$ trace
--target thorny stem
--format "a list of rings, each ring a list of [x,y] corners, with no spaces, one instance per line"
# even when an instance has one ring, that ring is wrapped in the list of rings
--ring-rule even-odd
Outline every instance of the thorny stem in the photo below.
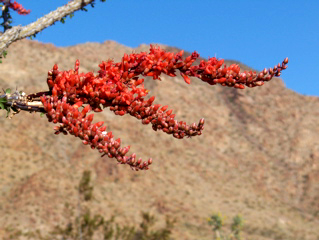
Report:
[[[44,95],[46,96],[49,95],[53,94],[50,92],[52,91],[44,91],[42,92],[35,93],[33,94],[29,94],[26,98],[31,101],[35,100],[35,99],[39,98]]]
[[[30,102],[24,103],[14,102],[10,102],[4,103],[4,105],[13,107],[19,111],[24,110],[22,111],[35,112],[41,112],[45,113],[42,103],[42,102],[38,101],[40,102]]]
[[[91,3],[95,0],[72,0],[74,1],[69,1],[66,5],[62,6],[51,12],[31,23],[25,26],[17,26],[13,27],[2,34],[0,34],[0,56],[2,55],[4,50],[12,43],[18,40],[26,38],[38,33],[56,22],[78,10],[79,10]]]
[[[50,92],[40,92],[35,94],[31,94],[25,97],[25,93],[21,91],[20,92],[16,91],[14,93],[10,94],[11,93],[6,93],[2,95],[0,95],[0,98],[6,98],[6,102],[2,102],[2,104],[6,107],[10,107],[15,109],[16,113],[20,112],[22,109],[22,111],[35,112],[41,112],[45,113],[45,111],[42,102],[41,102],[39,97],[41,96],[50,94]]]

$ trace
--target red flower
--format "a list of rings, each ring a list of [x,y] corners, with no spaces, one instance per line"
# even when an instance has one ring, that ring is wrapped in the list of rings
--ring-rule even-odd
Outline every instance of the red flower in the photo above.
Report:
[[[26,15],[30,13],[30,10],[26,10],[23,6],[15,1],[13,3],[9,0],[0,0],[0,2],[2,2],[10,8],[14,10],[15,12],[16,10],[18,14],[22,15]]]
[[[280,64],[269,70],[265,69],[258,74],[254,72],[240,72],[240,68],[237,64],[233,64],[228,67],[223,66],[224,59],[211,58],[207,61],[202,60],[199,65],[191,66],[200,55],[195,52],[184,60],[182,59],[183,51],[176,54],[164,51],[151,45],[149,54],[144,52],[137,54],[124,55],[121,62],[115,63],[111,60],[99,64],[100,69],[97,76],[91,72],[87,73],[79,73],[79,60],[76,61],[74,70],[64,71],[59,71],[56,64],[48,74],[47,82],[52,95],[40,97],[49,121],[61,124],[55,128],[57,134],[61,132],[65,134],[69,133],[82,139],[83,143],[99,150],[104,155],[116,158],[119,163],[128,164],[134,169],[147,169],[152,162],[152,158],[145,162],[140,159],[136,160],[136,154],[126,157],[129,147],[120,148],[121,139],[114,140],[112,133],[107,133],[102,121],[92,125],[93,114],[86,116],[90,110],[99,112],[108,107],[117,115],[129,114],[134,117],[141,120],[143,124],[151,124],[155,131],[160,130],[179,139],[192,136],[201,135],[204,124],[204,119],[200,120],[198,124],[194,123],[189,125],[182,121],[178,122],[171,110],[167,110],[167,106],[152,105],[155,97],[153,96],[147,100],[143,98],[149,93],[144,87],[144,79],[138,77],[139,75],[146,76],[152,76],[154,80],[159,79],[162,73],[171,76],[176,76],[175,71],[179,70],[186,83],[190,83],[190,77],[196,77],[211,85],[219,85],[243,89],[245,86],[254,87],[263,85],[265,81],[269,81],[274,76],[279,76],[282,70],[287,69],[288,57]],[[88,104],[80,111],[82,104]]]

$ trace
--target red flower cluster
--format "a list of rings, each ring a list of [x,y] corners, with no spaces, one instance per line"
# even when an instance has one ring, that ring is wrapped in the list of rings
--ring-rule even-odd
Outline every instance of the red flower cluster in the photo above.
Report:
[[[125,54],[121,62],[115,63],[111,60],[100,64],[99,74],[95,76],[92,72],[86,73],[79,73],[79,61],[76,61],[74,70],[60,72],[56,64],[49,73],[47,81],[51,96],[40,97],[49,120],[61,124],[56,129],[57,134],[61,132],[65,134],[69,133],[82,139],[84,144],[88,144],[93,148],[97,148],[100,152],[116,158],[121,164],[128,164],[134,169],[147,169],[152,162],[151,158],[145,163],[140,159],[136,160],[135,153],[128,157],[124,155],[129,151],[129,147],[120,148],[120,139],[114,140],[111,132],[107,134],[102,122],[91,124],[94,115],[85,116],[92,109],[96,112],[100,112],[104,108],[108,107],[118,115],[128,114],[142,120],[143,125],[151,123],[154,130],[161,130],[179,139],[192,136],[201,135],[205,119],[200,120],[198,124],[194,123],[189,125],[182,121],[178,122],[171,110],[167,110],[167,106],[153,105],[154,96],[145,101],[144,98],[148,93],[143,84],[144,79],[138,77],[139,75],[146,76],[152,76],[155,81],[163,73],[174,78],[176,70],[179,70],[186,83],[190,83],[190,77],[196,77],[211,85],[220,84],[224,86],[239,88],[261,86],[266,81],[271,80],[273,76],[279,76],[282,70],[287,68],[288,58],[273,68],[265,69],[258,74],[254,72],[240,72],[240,68],[237,64],[233,64],[228,67],[222,66],[224,61],[211,58],[207,61],[202,60],[199,65],[191,66],[199,56],[196,52],[182,60],[183,51],[176,54],[151,46],[149,55],[144,52],[137,54],[133,53],[129,55]],[[84,104],[88,104],[80,113],[79,108]]]
[[[73,105],[68,104],[66,95],[61,100],[56,96],[42,96],[41,100],[47,113],[48,121],[55,123],[60,123],[60,125],[55,127],[56,133],[57,134],[61,132],[65,134],[68,132],[73,135],[82,139],[85,145],[89,144],[93,150],[96,148],[104,155],[108,155],[109,158],[115,157],[119,163],[125,164],[129,164],[133,169],[138,170],[148,169],[148,167],[152,162],[151,158],[146,162],[142,162],[142,159],[136,159],[136,154],[132,154],[131,156],[125,156],[131,146],[121,148],[121,139],[114,140],[112,132],[106,132],[106,126],[102,126],[104,122],[98,122],[92,125],[93,118],[93,114],[87,115],[90,110],[90,105],[86,105],[80,112],[78,108],[82,106],[82,102],[78,102]]]
[[[7,4],[7,6],[15,11],[17,11],[18,14],[22,15],[26,15],[30,13],[30,10],[26,10],[23,6],[15,1],[13,3],[9,0],[0,0],[0,2],[4,2],[2,3]]]

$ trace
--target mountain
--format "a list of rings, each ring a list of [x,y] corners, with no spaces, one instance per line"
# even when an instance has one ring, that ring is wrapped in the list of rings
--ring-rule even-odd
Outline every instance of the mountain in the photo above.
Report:
[[[136,172],[124,165],[118,165],[115,160],[100,156],[99,152],[91,149],[72,136],[54,135],[53,124],[39,114],[22,112],[10,119],[6,119],[4,110],[0,114],[1,137],[0,146],[0,238],[7,236],[10,228],[20,229],[25,232],[37,229],[43,232],[49,231],[55,225],[66,221],[65,206],[67,202],[76,206],[78,197],[76,187],[84,170],[92,170],[94,197],[91,210],[108,217],[115,214],[119,222],[139,224],[141,210],[155,214],[163,225],[166,214],[175,217],[177,221],[173,236],[177,239],[212,239],[211,227],[207,223],[207,218],[215,211],[227,216],[226,224],[230,224],[232,217],[239,213],[244,219],[243,239],[319,239],[319,98],[301,95],[285,87],[283,80],[276,78],[259,88],[239,90],[208,85],[194,78],[188,86],[180,76],[173,78],[163,76],[161,81],[145,80],[145,85],[156,98],[155,103],[169,106],[176,115],[176,119],[191,123],[205,117],[205,128],[201,136],[179,140],[161,132],[154,132],[150,125],[142,125],[140,121],[129,116],[116,116],[107,109],[95,115],[95,121],[105,121],[108,131],[112,131],[116,138],[121,137],[123,146],[131,145],[131,151],[144,159],[154,158],[150,170]],[[0,86],[14,88],[30,93],[46,90],[46,74],[56,62],[62,70],[73,69],[76,58],[80,60],[80,72],[97,71],[99,62],[112,58],[119,62],[124,53],[148,51],[150,46],[142,45],[135,49],[110,41],[102,43],[88,43],[61,48],[35,41],[23,40],[9,46],[7,57],[0,66]],[[179,52],[177,48],[160,46],[169,51]],[[248,66],[238,63],[243,69],[248,70]],[[236,61],[225,61],[228,65]]]

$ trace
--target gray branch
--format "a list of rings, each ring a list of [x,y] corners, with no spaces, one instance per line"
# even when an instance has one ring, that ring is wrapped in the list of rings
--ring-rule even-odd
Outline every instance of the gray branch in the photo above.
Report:
[[[0,37],[0,56],[2,56],[3,52],[10,44],[14,42],[31,36],[43,30],[58,21],[76,11],[81,9],[87,5],[93,2],[95,0],[74,0],[63,6],[60,7],[30,24],[25,26],[16,26],[12,28],[5,31]]]

